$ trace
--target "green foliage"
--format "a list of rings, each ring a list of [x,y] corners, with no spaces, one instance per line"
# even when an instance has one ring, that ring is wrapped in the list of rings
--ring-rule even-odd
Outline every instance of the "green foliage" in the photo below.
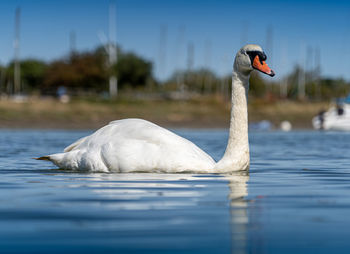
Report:
[[[176,89],[178,88],[176,84],[182,86],[184,85],[188,91],[193,91],[204,94],[212,93],[218,90],[220,85],[220,81],[217,77],[211,70],[202,68],[198,70],[184,71],[178,71],[174,73],[171,77],[166,83],[167,87]]]
[[[158,85],[152,75],[152,63],[131,52],[125,52],[117,47],[118,61],[112,66],[108,66],[107,46],[99,46],[94,51],[75,52],[68,56],[49,63],[35,59],[25,59],[20,62],[21,70],[21,82],[22,92],[29,93],[36,91],[47,94],[56,94],[58,87],[64,86],[70,94],[84,95],[108,92],[108,82],[110,74],[118,76],[118,85],[121,90],[135,89],[149,91],[161,93],[172,91],[192,92],[198,94],[220,94],[225,98],[230,98],[231,74],[219,79],[211,69],[203,69],[180,71],[175,72],[170,79]],[[299,66],[295,66],[292,72],[283,78],[271,79],[256,71],[252,72],[250,80],[250,96],[257,98],[272,99],[284,97],[282,87],[287,87],[287,99],[297,100],[301,82],[305,81],[305,100],[329,100],[336,97],[345,97],[350,91],[350,84],[342,79],[321,78],[319,74],[319,69],[305,71]],[[12,93],[14,80],[14,63],[12,62],[7,66],[0,66],[0,92]]]
[[[297,65],[294,69],[285,79],[288,85],[288,98],[293,99],[297,99],[299,86],[299,82],[305,82],[305,93],[306,99],[317,100],[329,100],[333,98],[338,97],[346,96],[350,91],[350,84],[342,79],[318,78],[317,70],[305,71]],[[275,85],[280,87],[281,83],[276,83]]]
[[[106,69],[104,66],[105,60],[105,56],[98,51],[90,53],[76,53],[71,55],[68,59],[58,60],[51,63],[47,70],[44,81],[43,90],[52,93],[56,91],[58,87],[65,86],[71,92],[76,93],[80,91],[100,92],[107,89],[107,74]]]
[[[33,59],[26,59],[20,62],[20,72],[22,83],[24,86],[25,90],[30,91],[37,89],[39,89],[43,82],[45,74],[47,68],[47,64],[44,62],[39,60]],[[6,74],[8,79],[8,80],[12,81],[13,80],[14,70],[14,64],[12,61],[7,68]]]
[[[135,87],[146,86],[147,82],[152,80],[152,63],[145,60],[139,57],[133,53],[120,53],[119,55],[117,64],[113,67],[113,71],[117,74],[119,84],[121,88],[130,87]]]
[[[108,66],[108,57],[105,46],[99,46],[94,51],[80,52],[75,52],[68,56],[54,61],[48,64],[42,61],[34,59],[27,59],[20,62],[22,91],[27,93],[36,90],[46,94],[56,94],[58,87],[65,86],[70,94],[102,93],[108,91],[108,86],[109,74],[113,73],[117,75],[119,79],[119,88],[136,87],[144,87],[148,82],[153,80],[152,73],[152,63],[132,53],[124,53],[118,47],[117,50],[119,56],[117,64],[111,67]],[[0,66],[1,81],[1,88],[3,92],[10,92],[13,90],[14,76],[14,63],[12,62],[2,71],[3,67]]]
[[[320,96],[324,99],[331,99],[335,97],[343,97],[350,93],[350,85],[347,83],[342,79],[323,79],[316,85],[320,86]]]
[[[251,75],[250,82],[249,93],[253,96],[258,97],[262,97],[265,95],[267,86],[266,82],[261,76],[258,72],[253,72]]]
[[[44,77],[47,67],[46,63],[42,61],[33,59],[29,59],[21,62],[21,77],[27,86],[30,90],[39,89],[42,83],[43,83]]]

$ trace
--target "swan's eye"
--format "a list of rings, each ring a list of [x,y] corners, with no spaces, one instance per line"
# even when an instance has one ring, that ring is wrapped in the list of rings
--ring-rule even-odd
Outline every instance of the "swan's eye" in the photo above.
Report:
[[[252,65],[255,58],[258,54],[260,62],[261,60],[261,55],[262,55],[260,51],[248,51],[246,52],[250,58],[251,62]]]
[[[260,63],[263,64],[263,61],[266,60],[266,56],[264,60],[264,58],[262,54],[260,53],[258,54]]]
[[[263,64],[263,61],[266,61],[267,58],[264,52],[260,51],[248,51],[246,52],[249,56],[252,64],[254,60],[257,55],[258,55],[260,63]]]
[[[266,61],[267,58],[265,53],[263,52],[259,52],[259,57],[260,61]]]

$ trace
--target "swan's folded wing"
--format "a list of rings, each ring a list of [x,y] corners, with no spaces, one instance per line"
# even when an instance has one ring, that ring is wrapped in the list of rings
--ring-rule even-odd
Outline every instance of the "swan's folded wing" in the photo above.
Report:
[[[89,136],[81,138],[80,139],[68,146],[64,149],[64,152],[69,152],[73,150],[79,145],[85,141]]]

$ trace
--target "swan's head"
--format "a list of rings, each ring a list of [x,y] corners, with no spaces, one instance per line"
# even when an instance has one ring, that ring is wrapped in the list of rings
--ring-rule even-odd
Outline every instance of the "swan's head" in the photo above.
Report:
[[[236,56],[234,66],[235,69],[243,74],[248,75],[255,69],[259,71],[272,77],[275,75],[275,74],[265,62],[267,58],[264,52],[260,46],[258,45],[252,44],[248,44],[246,45],[240,49]]]

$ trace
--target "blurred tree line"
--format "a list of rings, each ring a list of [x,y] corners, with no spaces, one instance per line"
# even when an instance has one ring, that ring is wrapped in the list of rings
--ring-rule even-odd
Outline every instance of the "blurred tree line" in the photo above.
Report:
[[[109,66],[105,47],[101,46],[92,51],[80,52],[73,52],[67,56],[51,62],[46,62],[36,59],[25,59],[20,62],[21,70],[21,90],[23,94],[30,94],[34,93],[48,95],[56,95],[59,88],[64,87],[70,95],[108,94],[108,77],[112,74],[117,75],[119,91],[136,90],[142,90],[145,92],[163,93],[176,92],[181,95],[196,94],[209,95],[216,94],[229,99],[231,91],[231,74],[223,77],[219,77],[209,69],[187,70],[176,71],[168,80],[159,83],[153,75],[153,66],[151,62],[131,52],[125,52],[118,48],[118,62],[113,66]],[[350,83],[342,79],[334,79],[321,77],[319,69],[306,71],[296,65],[291,73],[278,81],[266,77],[257,72],[252,73],[250,81],[250,95],[254,98],[261,98],[270,100],[279,99],[320,100],[328,100],[335,97],[346,96],[350,91]],[[13,94],[14,72],[14,63],[10,62],[7,66],[0,66],[0,94]]]
[[[268,100],[288,99],[293,100],[308,100],[312,101],[329,100],[336,97],[343,97],[350,93],[350,83],[340,78],[336,79],[320,77],[320,71],[316,69],[309,71],[305,71],[298,66],[295,66],[292,72],[278,81],[276,81],[256,71],[251,73],[249,95],[254,98],[260,98]],[[175,89],[196,92],[202,94],[210,94],[214,93],[222,95],[223,97],[230,98],[231,88],[231,74],[220,78],[215,75],[212,71],[205,69],[201,69],[196,71],[177,71],[173,75],[165,84],[171,90]]]
[[[103,47],[99,47],[92,51],[82,52],[72,52],[69,56],[47,63],[37,59],[25,59],[20,62],[21,90],[23,94],[30,94],[34,92],[49,95],[55,95],[59,87],[65,87],[70,95],[81,95],[101,93],[108,91],[108,84],[109,74],[114,73],[118,78],[119,89],[143,87],[154,81],[152,75],[152,63],[130,52],[123,52],[118,47],[118,61],[114,66],[108,67],[108,57]],[[14,72],[14,64],[12,61],[8,66],[4,67],[0,66],[0,93],[13,94]]]

